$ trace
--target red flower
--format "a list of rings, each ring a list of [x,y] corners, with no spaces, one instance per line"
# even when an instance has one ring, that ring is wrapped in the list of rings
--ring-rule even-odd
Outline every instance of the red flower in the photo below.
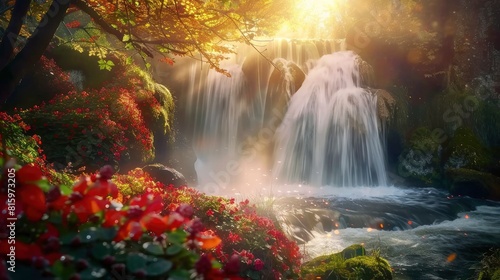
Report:
[[[32,165],[25,165],[15,173],[17,173],[17,181],[22,184],[22,183],[26,183],[35,182],[40,180],[43,178],[43,174],[40,168],[36,166]]]
[[[254,269],[258,271],[262,270],[264,267],[264,263],[263,261],[259,259],[255,259],[254,264]]]
[[[16,240],[15,247],[15,256],[17,260],[31,260],[33,256],[34,257],[38,257],[42,256],[42,251],[40,247],[38,245],[34,244],[27,244],[22,242],[18,240]],[[11,245],[6,242],[2,241],[1,243],[0,241],[0,252],[2,255],[6,255],[10,253],[10,249]]]
[[[22,204],[22,209],[24,209],[24,213],[28,219],[28,220],[33,221],[39,221],[45,213],[47,209],[47,207],[45,199],[45,195],[41,189],[37,185],[33,185],[22,185],[18,191],[19,199]]]
[[[210,209],[206,211],[206,215],[209,216],[213,216],[214,215],[214,211],[211,209]]]

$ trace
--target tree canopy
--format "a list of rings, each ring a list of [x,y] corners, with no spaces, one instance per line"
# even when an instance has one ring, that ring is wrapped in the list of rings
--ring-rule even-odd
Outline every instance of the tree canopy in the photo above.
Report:
[[[218,70],[225,71],[218,66],[228,53],[234,52],[230,42],[251,43],[252,38],[266,34],[278,26],[285,18],[289,1],[283,0],[126,0],[54,0],[50,1],[12,0],[0,2],[0,32],[2,36],[0,44],[0,105],[6,100],[26,73],[30,70],[59,32],[63,29],[71,30],[80,29],[89,35],[96,29],[114,37],[124,43],[126,49],[136,51],[144,58],[162,57],[167,62],[172,62],[172,55],[188,56],[205,61]],[[69,32],[70,36],[58,42],[80,43],[72,36],[78,32]],[[87,43],[97,44],[96,39],[91,36]],[[88,19],[85,26],[78,22],[83,19]]]

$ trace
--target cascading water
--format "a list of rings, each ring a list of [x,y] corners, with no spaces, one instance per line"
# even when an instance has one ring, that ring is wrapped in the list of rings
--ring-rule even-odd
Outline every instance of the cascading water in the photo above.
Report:
[[[368,250],[379,248],[382,256],[388,259],[394,271],[394,279],[469,279],[474,273],[470,268],[478,263],[483,253],[500,243],[500,203],[461,197],[450,197],[446,191],[430,188],[406,188],[402,186],[387,186],[382,144],[380,101],[366,87],[371,86],[356,55],[351,52],[339,52],[338,42],[303,42],[278,40],[266,46],[266,56],[272,59],[277,69],[272,68],[267,61],[244,50],[224,68],[231,74],[230,78],[194,63],[186,63],[185,68],[164,73],[167,78],[178,76],[189,78],[170,85],[174,92],[188,93],[179,97],[186,106],[185,125],[180,127],[190,141],[196,154],[196,171],[200,190],[209,194],[226,195],[238,198],[234,185],[240,186],[251,195],[265,195],[271,190],[277,215],[291,236],[302,240],[306,259],[337,252],[352,244],[363,243]],[[257,181],[272,177],[267,174],[269,166],[260,164],[257,154],[273,157],[275,175],[283,182],[300,184],[281,184],[271,180]],[[277,147],[273,153],[260,145],[270,145],[274,139]],[[279,203],[288,196],[293,196],[293,203]],[[305,212],[322,214],[318,221],[315,215],[303,216]],[[349,188],[339,186],[357,186]]]
[[[384,157],[377,114],[377,98],[362,87],[359,69],[356,62],[357,56],[352,52],[338,52],[333,54],[323,56],[308,74],[302,86],[294,95],[291,100],[283,122],[277,132],[275,165],[274,174],[276,178],[292,183],[306,183],[318,185],[352,186],[371,185],[386,185],[386,175]]]

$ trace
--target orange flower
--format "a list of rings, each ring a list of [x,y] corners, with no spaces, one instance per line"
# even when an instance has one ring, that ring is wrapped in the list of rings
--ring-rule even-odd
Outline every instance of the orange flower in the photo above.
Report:
[[[201,244],[201,248],[204,249],[211,249],[216,247],[220,244],[222,240],[218,237],[216,236],[212,230],[206,230],[208,231],[201,232],[196,235],[196,240]]]

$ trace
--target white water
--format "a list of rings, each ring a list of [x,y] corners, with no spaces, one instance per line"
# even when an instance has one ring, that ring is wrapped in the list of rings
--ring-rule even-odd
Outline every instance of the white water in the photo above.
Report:
[[[394,271],[394,279],[470,279],[483,254],[491,247],[497,247],[500,241],[500,203],[463,197],[450,197],[446,192],[432,188],[419,189],[415,188],[383,187],[375,187],[361,188],[328,188],[315,193],[308,192],[305,196],[295,195],[310,204],[311,209],[327,209],[340,212],[343,225],[329,232],[313,232],[314,238],[302,246],[306,260],[322,255],[336,253],[353,244],[364,244],[369,254],[373,249],[380,250],[381,256],[388,259]],[[279,211],[286,212],[291,210],[280,204]]]
[[[310,258],[323,254],[335,253],[354,243],[364,243],[368,251],[380,247],[382,256],[389,260],[394,269],[395,279],[468,279],[472,274],[470,267],[479,262],[482,253],[500,244],[500,204],[466,198],[450,198],[445,192],[434,189],[409,189],[387,186],[378,124],[375,115],[375,98],[359,87],[359,72],[353,62],[354,54],[345,52],[333,54],[319,59],[321,55],[335,51],[333,45],[325,44],[322,50],[313,45],[300,45],[283,41],[269,46],[272,58],[283,58],[297,63],[307,75],[303,88],[294,95],[280,132],[276,163],[287,162],[290,166],[278,165],[275,169],[281,180],[293,183],[283,184],[275,181],[271,173],[261,165],[259,156],[267,151],[257,144],[271,141],[273,130],[259,125],[265,124],[263,116],[271,69],[260,62],[253,67],[255,73],[251,77],[242,72],[242,63],[256,58],[235,58],[233,66],[226,67],[233,77],[229,78],[215,72],[201,71],[193,64],[187,91],[190,120],[195,120],[195,148],[198,158],[196,165],[200,190],[207,193],[242,198],[245,194],[257,202],[259,197],[293,197],[311,201],[311,207],[336,211],[341,215],[340,227],[328,232],[316,232],[315,237],[303,246],[306,257]],[[257,140],[246,141],[246,135],[254,135]],[[448,256],[456,253],[456,260],[448,261]],[[292,212],[284,206],[279,211]],[[285,87],[290,83],[285,74]],[[306,160],[310,165],[302,164]]]
[[[303,182],[315,185],[358,186],[369,185],[386,185],[386,175],[384,157],[377,115],[377,97],[361,87],[360,75],[356,60],[356,55],[352,52],[339,52],[323,56],[309,73],[301,88],[293,95],[283,122],[277,132],[274,172],[273,176],[286,182]]]

